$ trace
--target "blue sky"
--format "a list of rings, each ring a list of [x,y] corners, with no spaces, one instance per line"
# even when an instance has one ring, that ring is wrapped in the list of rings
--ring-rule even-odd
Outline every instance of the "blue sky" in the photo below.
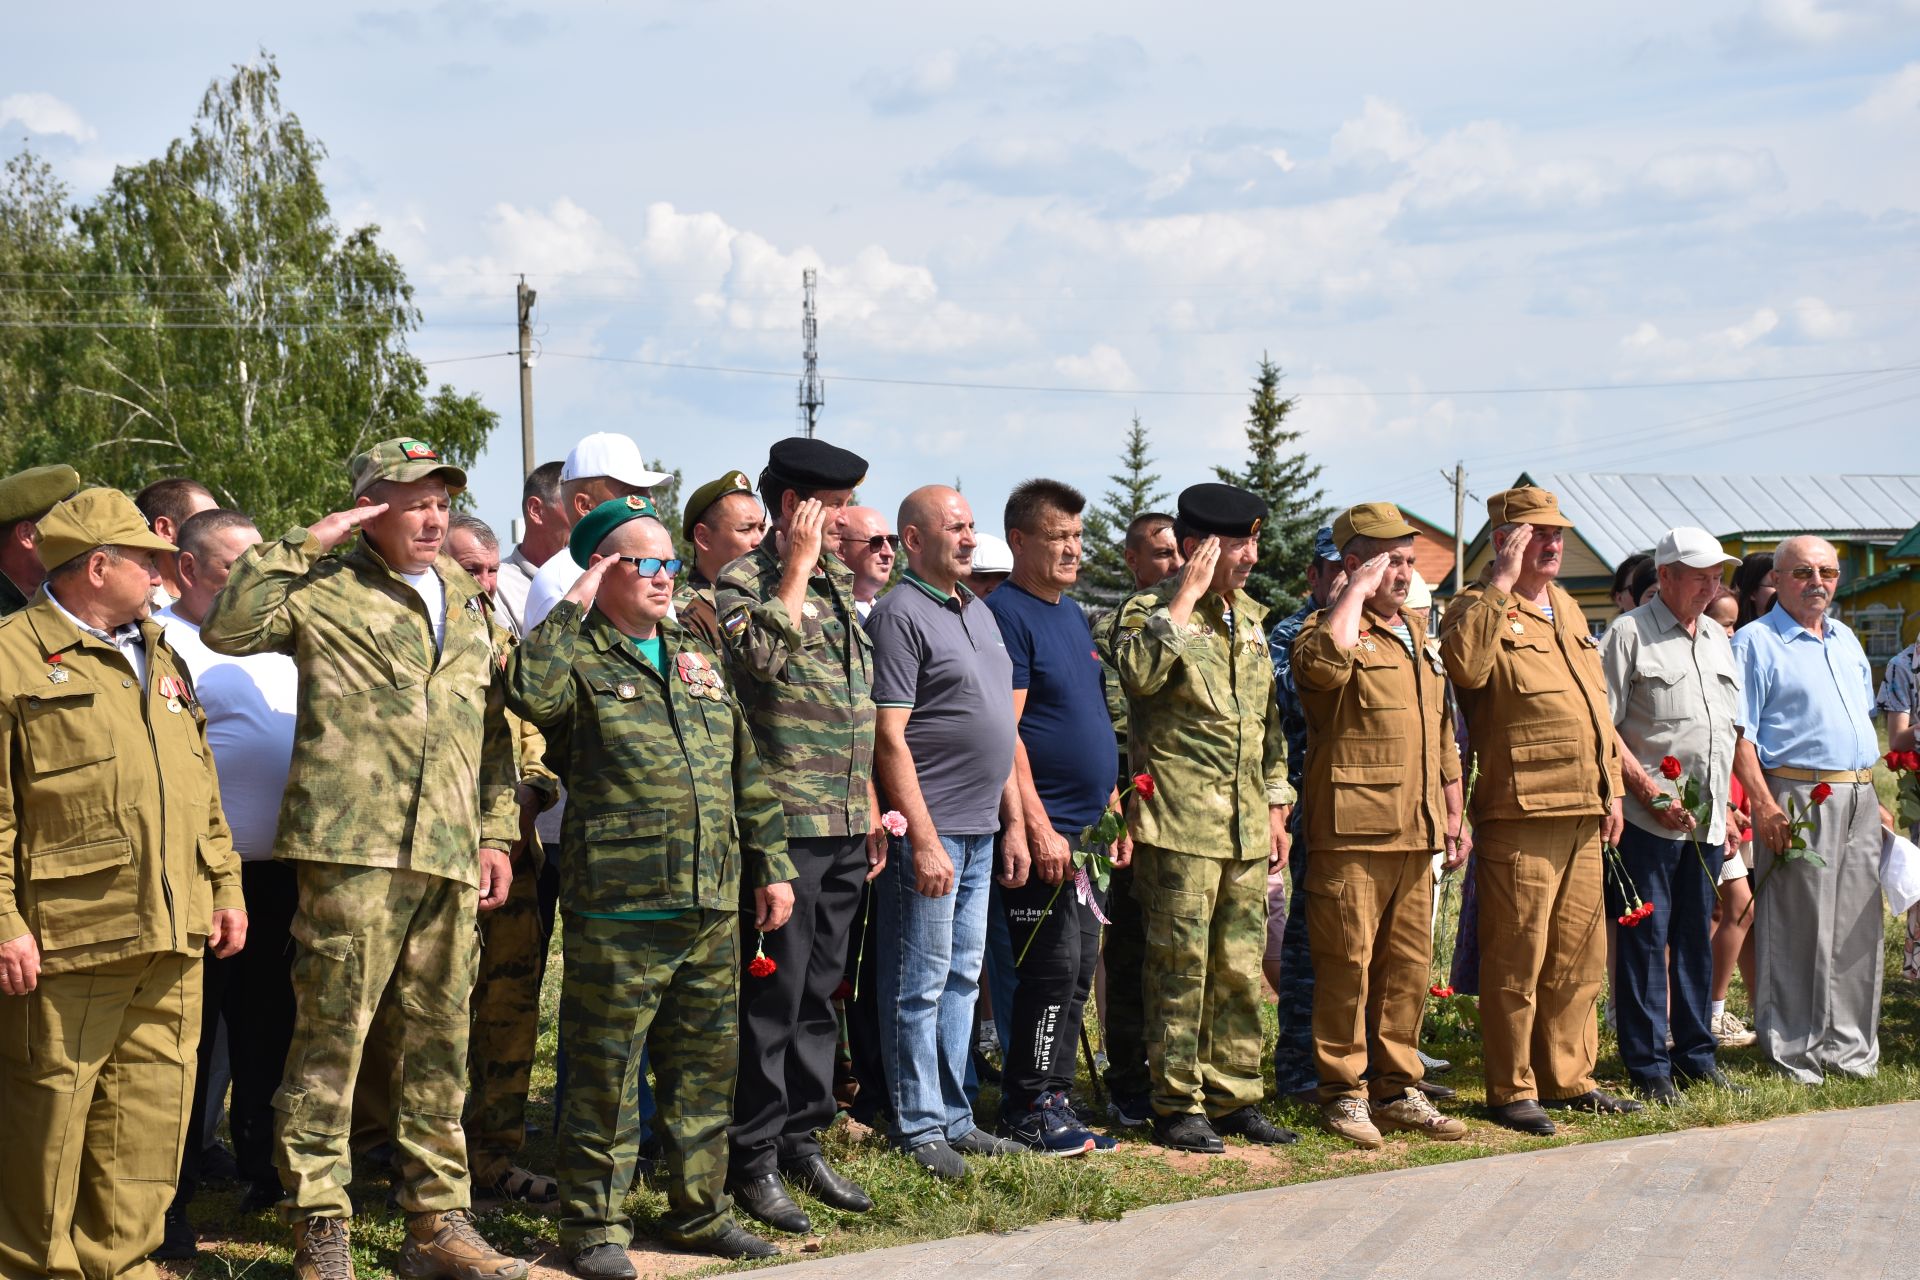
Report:
[[[770,441],[794,430],[801,269],[819,267],[825,436],[871,459],[865,498],[889,512],[915,484],[959,479],[990,530],[1009,486],[1037,473],[1102,490],[1130,415],[1142,415],[1169,491],[1240,460],[1246,388],[1263,350],[1280,363],[1332,503],[1391,498],[1446,524],[1451,500],[1437,472],[1464,457],[1473,494],[1500,489],[1520,470],[1919,471],[1920,370],[1777,381],[1920,362],[1920,0],[1764,0],[1684,4],[1017,5],[990,1],[962,6],[703,4],[150,5],[38,6],[12,14],[0,63],[0,140],[30,139],[82,195],[185,130],[206,83],[263,46],[279,57],[285,102],[329,148],[328,189],[342,223],[376,222],[417,286],[426,321],[413,346],[439,377],[486,397],[503,425],[473,478],[482,513],[504,526],[518,498],[519,442],[512,290],[520,271],[540,293],[535,415],[543,458],[590,430],[624,430],[697,483],[737,465],[755,473]],[[1007,391],[858,381],[854,378],[1078,389]],[[780,377],[716,374],[626,361],[774,370]]]

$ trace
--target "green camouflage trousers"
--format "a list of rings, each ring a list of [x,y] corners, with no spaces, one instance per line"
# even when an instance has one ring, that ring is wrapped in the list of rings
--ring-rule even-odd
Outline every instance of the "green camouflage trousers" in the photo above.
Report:
[[[1135,845],[1133,886],[1145,920],[1144,1023],[1155,1110],[1166,1116],[1202,1112],[1214,1119],[1262,1100],[1260,989],[1267,923],[1265,859],[1224,860]]]
[[[338,865],[304,860],[295,862],[301,900],[290,930],[298,946],[292,970],[297,1020],[282,1085],[272,1100],[278,1115],[278,1163],[287,1195],[280,1205],[284,1218],[351,1217],[349,1140],[355,1086],[370,1039],[375,1037],[391,1081],[389,1129],[394,1150],[396,1199],[408,1213],[468,1208],[469,1190],[461,1115],[465,1092],[470,995],[477,961],[476,889],[450,879],[411,870]]]
[[[472,1020],[469,1054],[469,1093],[464,1123],[471,1177],[481,1188],[491,1187],[504,1176],[524,1145],[527,1098],[538,1033],[538,1002],[546,957],[539,910],[537,864],[516,865],[507,900],[499,908],[479,915],[480,958],[471,1004]]]
[[[644,1047],[654,1073],[658,1117],[655,1127],[664,1144],[669,1205],[661,1227],[669,1243],[695,1244],[731,1223],[731,1202],[724,1190],[728,1161],[727,1138],[739,1053],[738,986],[740,917],[737,912],[694,909],[662,921],[624,921],[565,916],[560,1020],[569,1068],[555,1164],[561,1203],[560,1242],[569,1255],[605,1241],[625,1246],[632,1238],[632,1223],[622,1210],[638,1152],[637,1077]]]

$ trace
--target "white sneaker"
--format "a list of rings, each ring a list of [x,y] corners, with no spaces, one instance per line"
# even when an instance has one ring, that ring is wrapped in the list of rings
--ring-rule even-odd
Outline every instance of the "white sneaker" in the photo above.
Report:
[[[1753,1045],[1758,1037],[1750,1030],[1729,1010],[1711,1018],[1710,1029],[1720,1048],[1740,1048]]]

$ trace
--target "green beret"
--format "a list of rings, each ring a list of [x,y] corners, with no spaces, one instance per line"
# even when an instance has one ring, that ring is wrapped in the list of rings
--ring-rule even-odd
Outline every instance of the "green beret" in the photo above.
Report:
[[[55,506],[79,491],[81,480],[77,471],[64,463],[29,469],[0,479],[0,530],[24,520],[39,520]]]
[[[649,499],[639,494],[602,502],[578,522],[571,531],[568,547],[572,559],[583,569],[589,566],[591,556],[610,533],[627,522],[644,517],[659,519],[657,510]]]
[[[1257,534],[1269,510],[1267,502],[1257,494],[1229,484],[1209,482],[1191,486],[1179,494],[1176,511],[1181,522],[1188,529],[1203,536],[1245,537]]]
[[[701,486],[692,493],[683,510],[682,529],[690,531],[712,505],[727,494],[738,492],[752,494],[752,485],[743,471],[735,470]]]

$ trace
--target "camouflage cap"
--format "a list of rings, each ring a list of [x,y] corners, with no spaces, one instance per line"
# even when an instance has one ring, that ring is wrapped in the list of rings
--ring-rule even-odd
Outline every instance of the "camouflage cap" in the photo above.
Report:
[[[692,493],[683,510],[682,529],[690,530],[713,504],[728,494],[736,492],[752,494],[752,486],[746,474],[737,469],[701,486]]]
[[[417,438],[402,437],[381,442],[354,457],[349,465],[352,482],[352,495],[356,500],[373,484],[383,481],[409,483],[442,473],[449,490],[463,490],[468,482],[463,469],[444,462],[436,449]]]
[[[117,489],[100,487],[85,489],[55,506],[38,523],[37,555],[48,572],[101,546],[111,546],[172,552],[177,548],[151,531],[132,499]]]
[[[1359,536],[1388,540],[1414,536],[1418,530],[1407,522],[1395,504],[1383,502],[1358,504],[1344,511],[1334,519],[1331,530],[1333,542],[1343,549],[1352,538]]]
[[[1530,485],[1523,485],[1496,493],[1487,500],[1490,521],[1495,526],[1513,524],[1570,527],[1574,524],[1560,512],[1556,496],[1552,492]]]
[[[573,560],[583,569],[589,566],[591,557],[608,535],[627,522],[645,517],[659,519],[659,514],[651,500],[638,494],[621,498],[611,499],[601,503],[574,525],[569,538],[568,549]]]
[[[50,511],[55,505],[76,493],[80,489],[81,480],[77,470],[63,463],[28,469],[0,479],[0,530],[23,520],[37,520]]]

